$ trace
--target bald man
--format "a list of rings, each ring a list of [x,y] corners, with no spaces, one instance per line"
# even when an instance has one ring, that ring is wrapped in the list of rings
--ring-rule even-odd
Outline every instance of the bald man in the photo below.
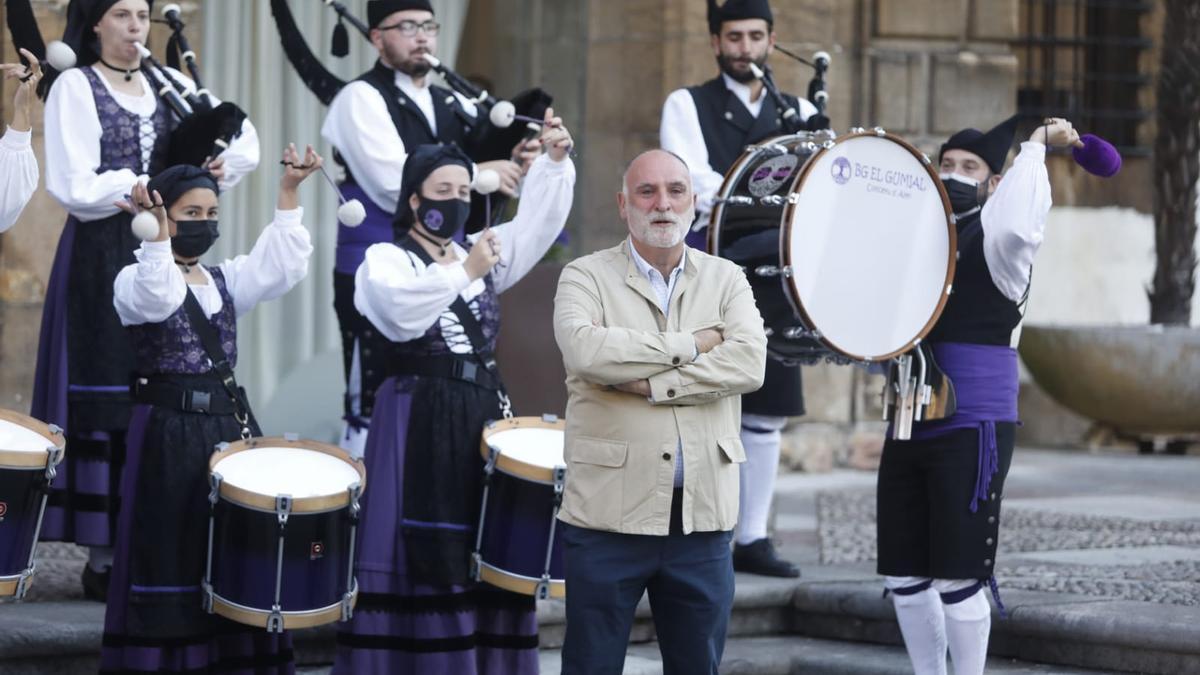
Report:
[[[734,263],[688,247],[683,239],[693,219],[696,200],[687,166],[676,154],[654,149],[636,157],[626,171],[616,204],[630,234],[619,245],[575,260],[561,274],[555,304],[555,334],[567,371],[566,483],[561,512],[569,592],[563,674],[620,673],[635,608],[644,591],[649,593],[665,673],[716,673],[721,658],[734,587],[730,543],[738,514],[739,466],[746,458],[739,436],[741,395],[761,387],[767,354],[763,323],[744,273]]]

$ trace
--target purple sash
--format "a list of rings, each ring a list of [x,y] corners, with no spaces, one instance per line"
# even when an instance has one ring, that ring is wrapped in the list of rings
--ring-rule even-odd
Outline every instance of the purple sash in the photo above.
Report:
[[[976,486],[969,508],[972,513],[977,511],[979,501],[988,499],[991,480],[1000,467],[995,426],[998,421],[1018,423],[1017,400],[1019,386],[1016,350],[1010,347],[963,343],[946,342],[931,344],[936,362],[954,383],[958,409],[951,417],[941,420],[914,423],[911,439],[916,440],[928,440],[959,429],[975,428],[979,429],[978,468]]]

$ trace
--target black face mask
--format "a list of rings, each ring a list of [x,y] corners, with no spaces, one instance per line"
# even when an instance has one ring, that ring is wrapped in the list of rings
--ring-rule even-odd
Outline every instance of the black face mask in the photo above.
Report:
[[[184,258],[190,258],[199,257],[209,250],[219,235],[217,220],[189,220],[187,221],[176,221],[176,233],[171,239],[171,246],[174,252]]]
[[[441,200],[434,200],[421,197],[417,212],[418,219],[429,233],[435,236],[446,238],[454,237],[465,225],[470,212],[470,203],[456,198]]]
[[[963,217],[973,210],[982,206],[985,200],[982,191],[983,184],[980,184],[958,174],[942,174],[940,177],[947,191],[953,213],[957,216]]]

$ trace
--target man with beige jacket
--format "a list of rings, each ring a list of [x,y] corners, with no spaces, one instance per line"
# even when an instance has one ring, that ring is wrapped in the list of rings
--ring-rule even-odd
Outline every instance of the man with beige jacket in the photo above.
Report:
[[[683,238],[694,217],[695,201],[688,168],[680,158],[664,150],[651,150],[636,157],[627,169],[616,201],[631,236],[617,246],[580,258],[563,269],[555,302],[555,336],[564,359],[569,395],[565,452],[568,470],[560,518],[564,524],[568,624],[563,653],[563,675],[620,673],[635,608],[643,593],[648,591],[666,675],[717,673],[734,591],[730,539],[738,516],[739,464],[746,460],[739,436],[740,396],[762,385],[766,356],[763,323],[743,271],[732,263],[686,246]]]

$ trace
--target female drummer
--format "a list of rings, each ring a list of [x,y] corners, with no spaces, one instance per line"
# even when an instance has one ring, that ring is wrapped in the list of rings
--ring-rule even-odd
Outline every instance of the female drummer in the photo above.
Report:
[[[149,210],[157,220],[157,237],[142,243],[135,263],[122,269],[115,280],[114,305],[135,352],[137,373],[131,391],[136,406],[130,422],[114,570],[105,623],[102,670],[117,672],[292,672],[290,638],[242,627],[202,611],[201,581],[205,572],[209,457],[216,444],[260,434],[241,389],[221,381],[236,363],[236,319],[262,301],[280,297],[305,276],[312,248],[298,203],[297,186],[323,162],[309,146],[302,166],[293,145],[283,153],[287,167],[281,180],[274,221],[262,233],[250,253],[211,267],[197,263],[219,233],[217,225],[218,181],[209,171],[191,166],[172,166],[145,185],[135,184],[123,211]]]
[[[151,4],[148,0],[70,0],[64,40],[78,54],[78,66],[62,73],[48,72],[39,92],[49,91],[45,112],[46,189],[69,213],[51,272],[41,328],[32,415],[65,428],[71,449],[56,478],[43,530],[43,539],[69,541],[92,548],[82,581],[86,597],[103,600],[119,501],[115,498],[131,405],[127,388],[135,359],[113,307],[113,281],[120,270],[132,262],[139,242],[130,232],[131,216],[115,207],[136,180],[163,171],[168,137],[177,122],[141,73],[136,42],[145,42],[149,32]],[[258,140],[252,125],[244,123],[241,134],[219,158],[208,165],[223,189],[228,189],[259,164]],[[190,86],[190,80],[175,72],[176,77]]]
[[[404,165],[396,225],[400,240],[370,246],[356,275],[355,307],[395,344],[392,375],[379,387],[364,457],[371,487],[365,492],[355,573],[362,592],[351,624],[339,634],[335,673],[356,673],[536,673],[538,668],[535,599],[479,586],[469,580],[469,563],[481,499],[483,467],[478,451],[484,422],[501,416],[507,401],[492,360],[499,323],[497,295],[519,281],[546,252],[565,224],[571,204],[576,170],[567,155],[572,137],[549,110],[540,144],[548,151],[536,159],[526,177],[515,220],[479,233],[468,252],[454,241],[467,219],[473,169],[471,161],[455,146],[417,146]]]

